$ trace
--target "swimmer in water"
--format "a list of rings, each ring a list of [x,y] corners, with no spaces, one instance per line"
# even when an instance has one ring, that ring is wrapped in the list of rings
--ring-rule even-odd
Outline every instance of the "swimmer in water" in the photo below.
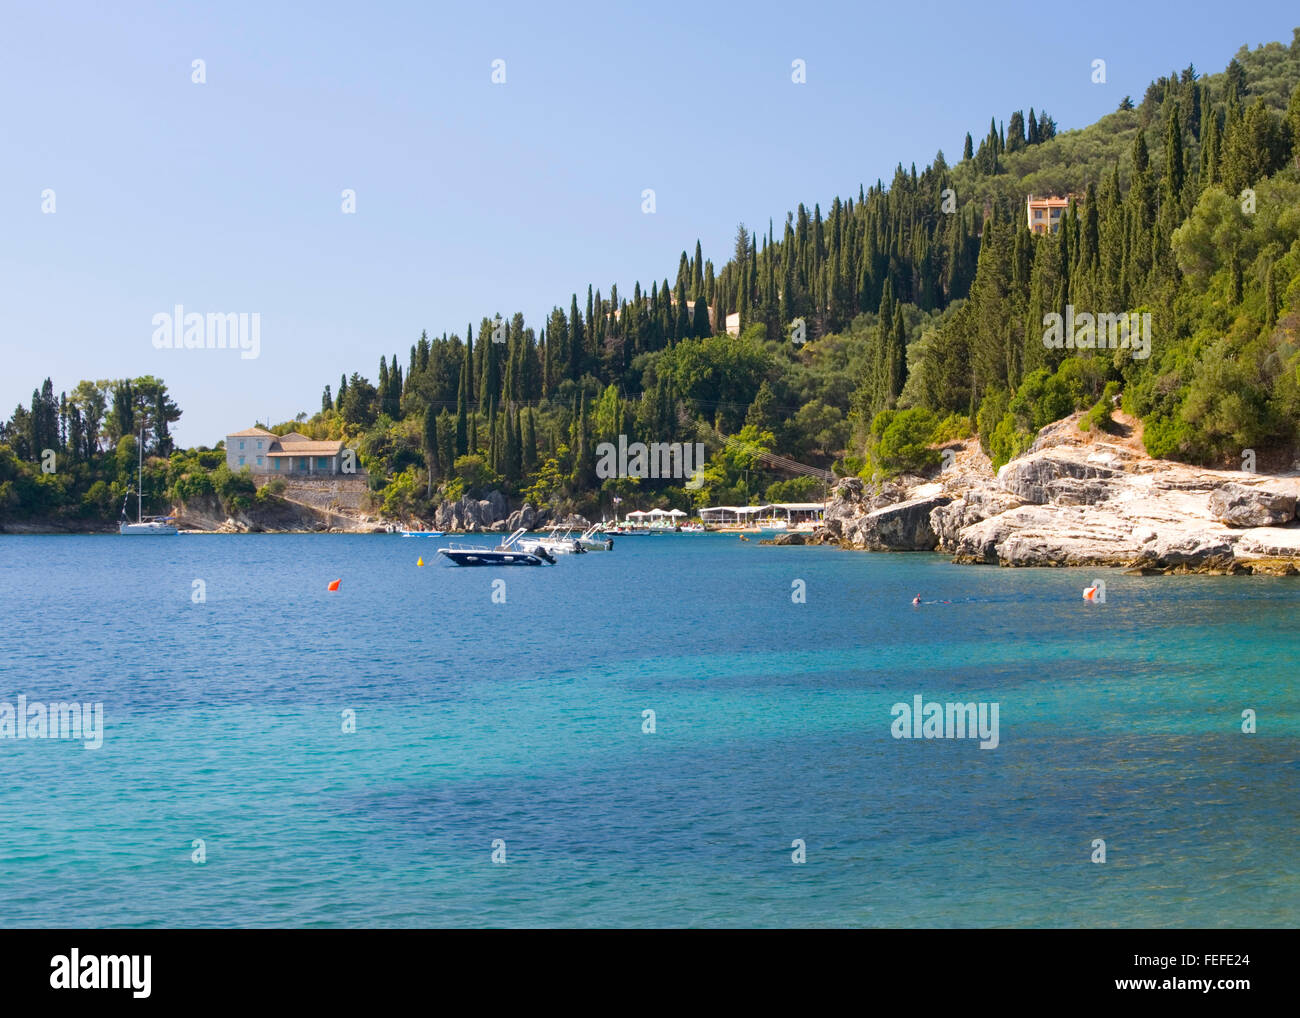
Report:
[[[921,597],[918,593],[914,598],[911,603],[915,606],[921,605]]]

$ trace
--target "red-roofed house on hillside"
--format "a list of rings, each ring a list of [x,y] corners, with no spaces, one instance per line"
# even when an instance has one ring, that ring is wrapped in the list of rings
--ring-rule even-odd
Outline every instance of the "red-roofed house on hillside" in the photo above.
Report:
[[[344,445],[342,441],[314,441],[294,431],[281,437],[257,426],[230,434],[226,438],[226,459],[228,467],[235,473],[247,466],[252,473],[286,476],[336,475],[343,471]]]
[[[1029,228],[1034,234],[1054,233],[1059,228],[1061,217],[1074,196],[1059,197],[1053,196],[1035,198],[1031,193],[1027,200],[1027,215]]]

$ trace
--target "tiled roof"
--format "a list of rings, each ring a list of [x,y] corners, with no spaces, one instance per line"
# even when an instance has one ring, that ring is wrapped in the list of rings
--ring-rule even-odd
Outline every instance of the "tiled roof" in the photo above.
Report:
[[[308,437],[296,432],[292,432],[279,436],[281,442],[298,442],[309,441]]]
[[[257,427],[251,428],[229,434],[227,438],[250,437],[264,437],[274,439],[278,437],[273,433]]]
[[[273,457],[285,457],[311,455],[338,455],[342,450],[345,444],[341,441],[317,441],[303,440],[290,442],[288,446],[277,449],[273,448],[268,454]]]

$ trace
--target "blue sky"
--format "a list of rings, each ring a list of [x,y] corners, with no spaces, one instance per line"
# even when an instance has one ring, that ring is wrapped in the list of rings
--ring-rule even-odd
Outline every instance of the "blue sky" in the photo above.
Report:
[[[605,291],[674,276],[680,252],[699,240],[717,266],[727,259],[738,220],[762,229],[796,206],[856,194],[859,183],[890,178],[896,162],[926,164],[939,149],[958,160],[964,135],[1028,106],[1048,110],[1062,130],[1089,124],[1161,74],[1187,65],[1218,72],[1242,43],[1289,42],[1300,17],[1293,4],[1138,6],[1106,2],[1065,9],[1035,4],[694,3],[676,4],[171,3],[73,3],[7,4],[0,16],[0,409],[5,417],[48,375],[60,391],[82,379],[158,374],[185,412],[174,432],[180,444],[212,443],[229,431],[318,409],[322,387],[355,370],[374,378],[380,354],[406,354],[421,332],[459,331],[489,314],[523,312],[531,325],[592,282]],[[179,303],[189,311],[261,313],[261,354],[253,360],[225,350],[155,350],[152,317]],[[1107,60],[1107,84],[1091,83],[1092,59]],[[806,85],[790,81],[794,59],[806,60]],[[344,188],[356,191],[356,214],[340,212]],[[206,61],[206,84],[191,83],[193,60]],[[656,214],[641,212],[644,188],[656,191]],[[40,211],[46,188],[55,191],[56,213]],[[491,83],[496,59],[505,60],[506,83]],[[1031,36],[1036,56],[1018,57],[1017,46]]]

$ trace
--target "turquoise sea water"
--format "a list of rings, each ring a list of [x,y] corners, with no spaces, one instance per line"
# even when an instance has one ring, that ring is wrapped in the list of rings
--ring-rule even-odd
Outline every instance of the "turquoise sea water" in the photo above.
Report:
[[[436,563],[439,540],[376,536],[183,536],[176,538],[0,537],[0,701],[102,701],[105,741],[95,752],[69,741],[0,739],[0,926],[1293,926],[1300,906],[1300,695],[1296,690],[1300,579],[1129,576],[1098,570],[1015,570],[953,566],[940,556],[859,554],[820,548],[773,548],[716,535],[617,539],[614,552],[566,558],[550,569],[454,569]],[[998,702],[1000,746],[982,751],[974,740],[893,739],[891,705],[924,699]],[[1105,605],[1084,603],[1080,590],[1098,576],[1108,584]],[[1258,733],[1240,732],[1245,708],[1258,712]],[[1107,863],[1090,863],[1095,838],[1106,840]],[[807,862],[792,863],[793,840],[803,839]],[[792,602],[793,581],[805,581],[806,604]],[[505,842],[506,864],[492,862],[494,839]],[[204,840],[206,862],[191,862],[195,838]],[[342,732],[345,710],[356,711],[356,733]],[[642,733],[645,709],[655,710],[656,732]],[[505,580],[505,604],[492,601],[496,579]]]

